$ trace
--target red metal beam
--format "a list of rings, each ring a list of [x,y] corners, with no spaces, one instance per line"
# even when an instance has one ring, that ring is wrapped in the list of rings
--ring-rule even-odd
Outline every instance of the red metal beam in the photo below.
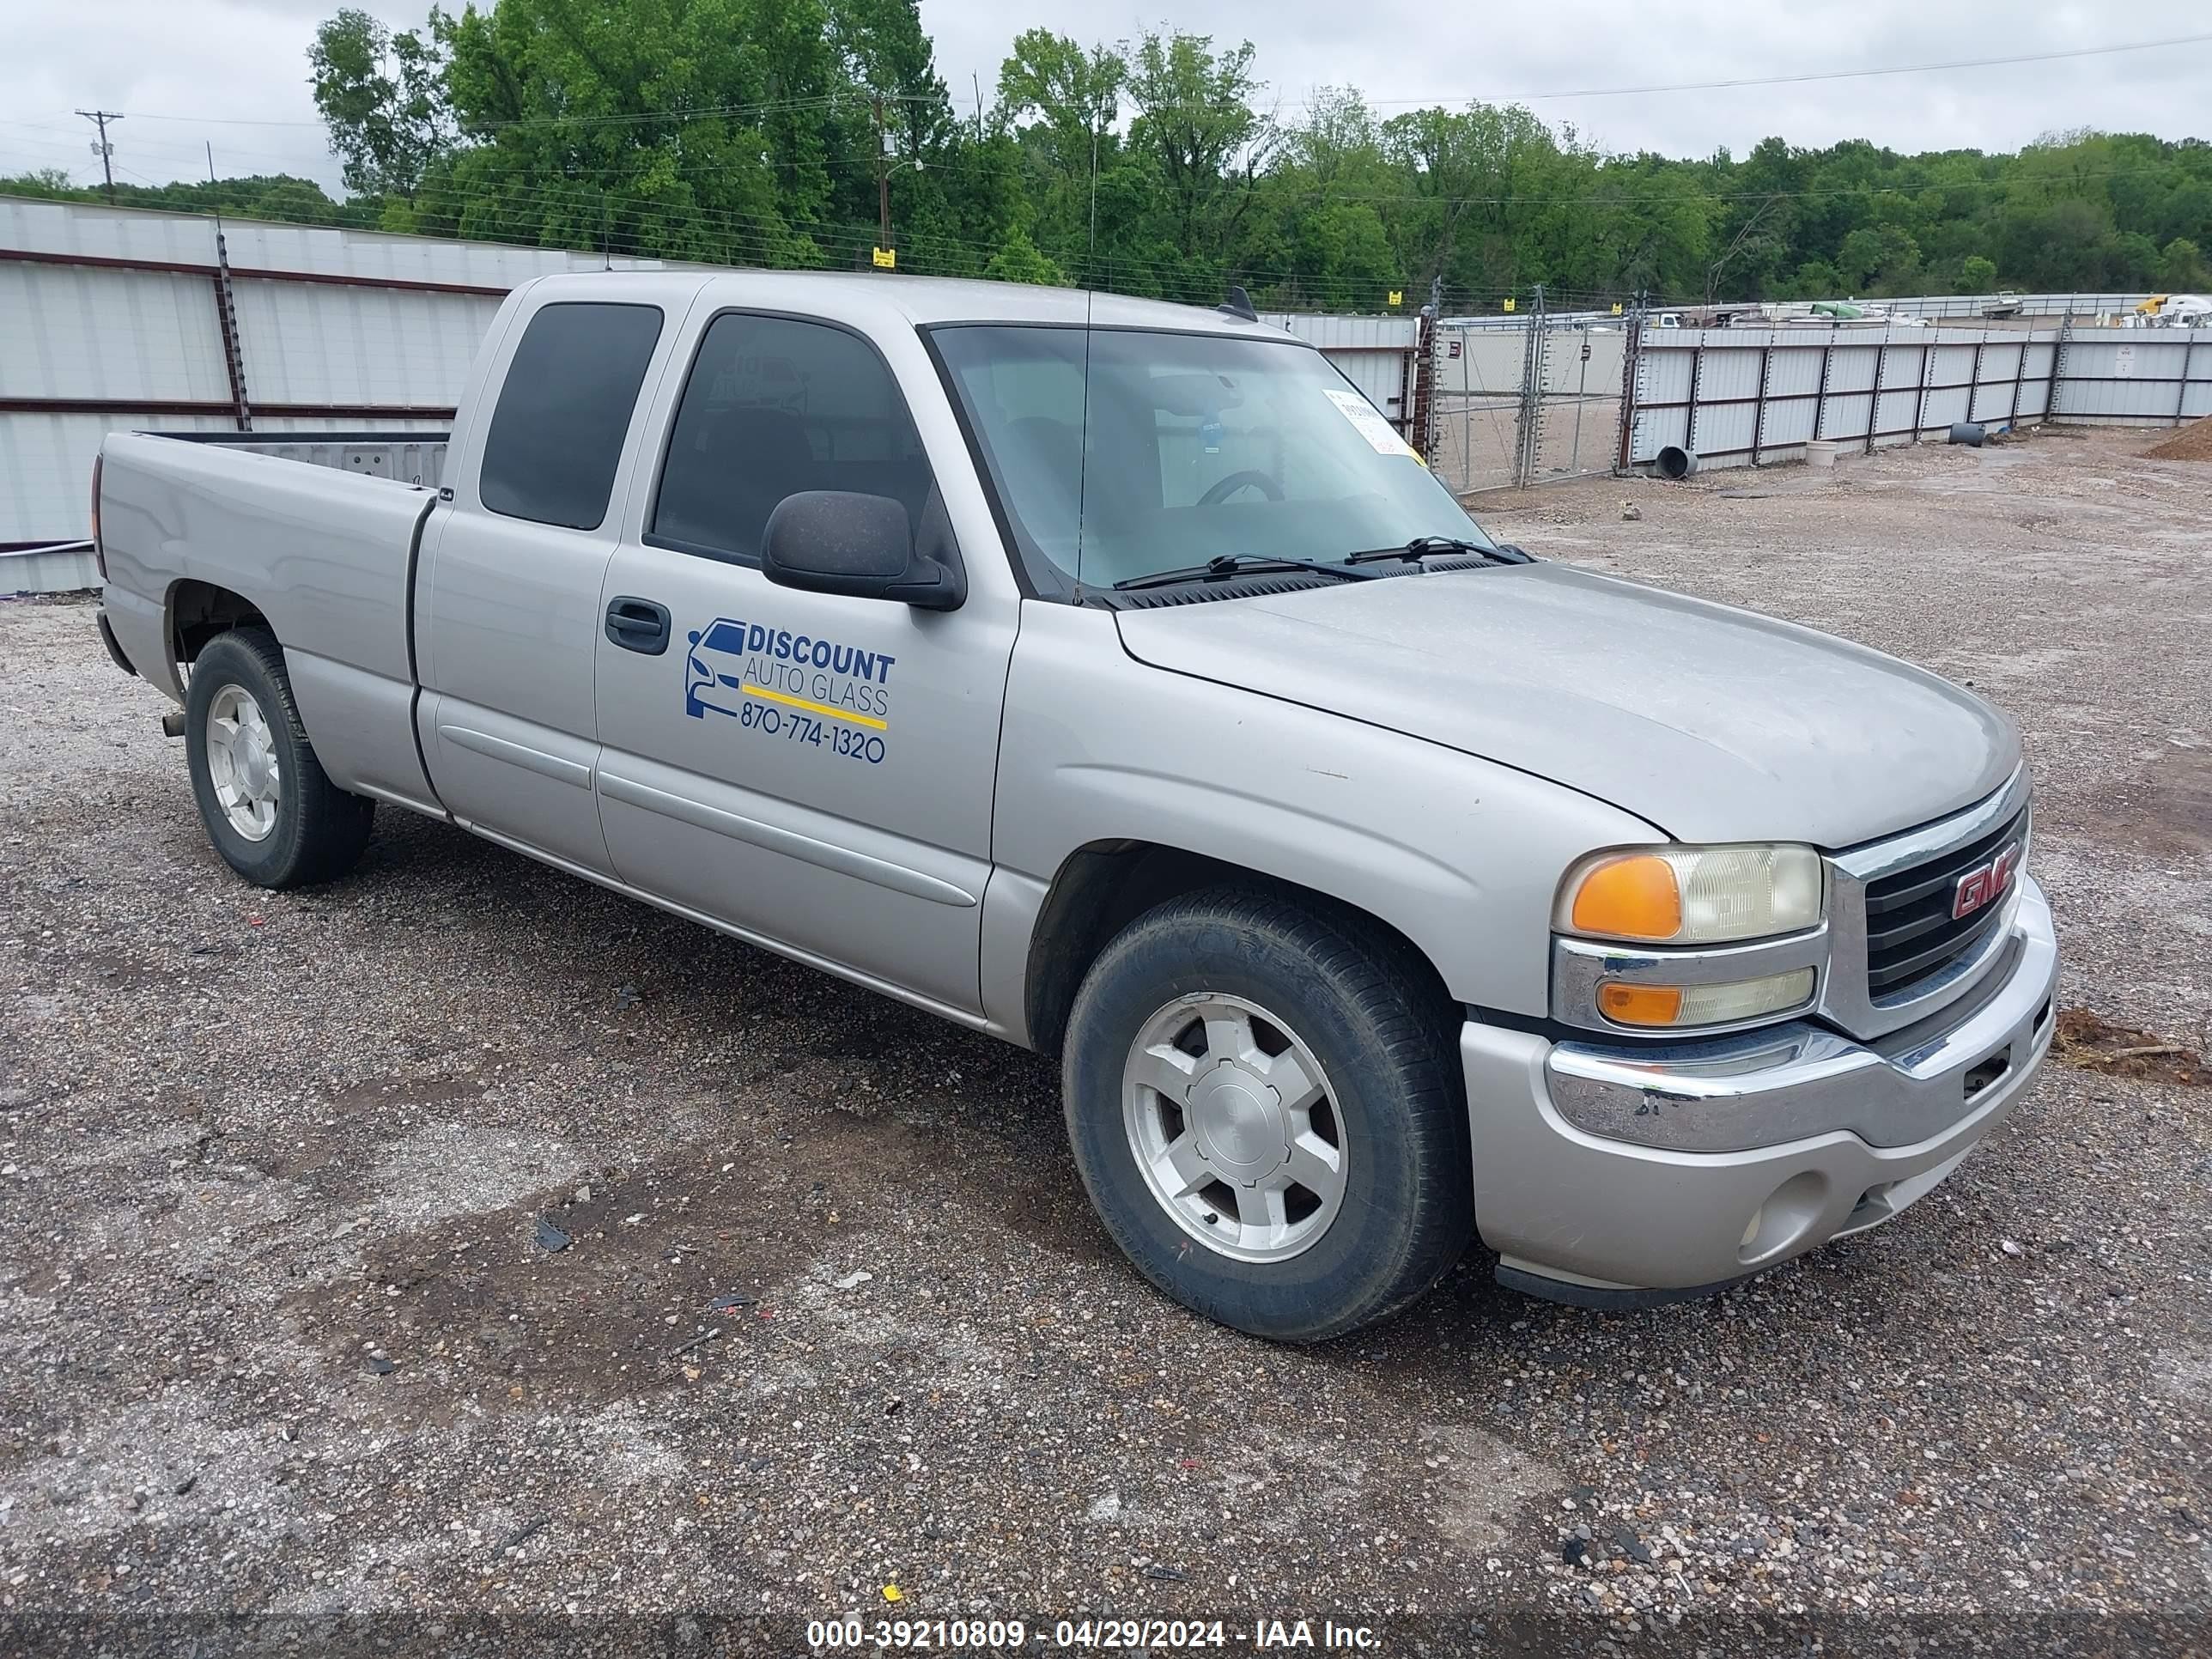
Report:
[[[0,398],[0,414],[112,414],[141,416],[234,416],[234,406],[228,402],[147,399]],[[452,406],[313,404],[257,403],[253,406],[255,415],[270,417],[452,421],[458,411]]]

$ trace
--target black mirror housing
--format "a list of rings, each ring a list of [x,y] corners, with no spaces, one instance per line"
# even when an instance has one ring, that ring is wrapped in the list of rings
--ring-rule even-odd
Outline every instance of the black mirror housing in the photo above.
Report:
[[[890,497],[851,492],[816,490],[795,493],[784,498],[770,514],[764,529],[762,550],[763,573],[771,582],[797,589],[902,603],[921,609],[953,610],[965,601],[964,573],[956,562],[950,564],[918,550],[907,507]]]

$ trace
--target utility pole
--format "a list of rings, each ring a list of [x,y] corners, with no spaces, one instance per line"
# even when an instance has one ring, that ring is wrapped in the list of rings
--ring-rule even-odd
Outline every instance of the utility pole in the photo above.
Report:
[[[888,186],[889,169],[883,98],[878,94],[872,100],[877,140],[877,167],[879,202],[879,248],[891,248]]]
[[[106,194],[110,205],[113,205],[114,200],[112,161],[112,147],[107,138],[107,124],[112,121],[118,122],[125,118],[119,113],[98,110],[79,110],[75,112],[97,125],[100,138],[92,146],[93,152],[100,157],[103,167]]]

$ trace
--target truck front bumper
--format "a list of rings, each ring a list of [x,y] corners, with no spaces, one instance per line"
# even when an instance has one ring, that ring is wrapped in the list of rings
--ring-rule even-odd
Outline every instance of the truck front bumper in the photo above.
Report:
[[[2057,950],[2049,908],[2038,885],[2023,878],[2003,952],[1974,990],[1926,1021],[1870,1043],[1802,1021],[1720,1038],[1653,1047],[1565,1042],[1471,1021],[1460,1042],[1470,1111],[1477,1225],[1507,1285],[1585,1306],[1627,1305],[1707,1291],[1889,1218],[1938,1184],[2021,1098],[2051,1042]]]

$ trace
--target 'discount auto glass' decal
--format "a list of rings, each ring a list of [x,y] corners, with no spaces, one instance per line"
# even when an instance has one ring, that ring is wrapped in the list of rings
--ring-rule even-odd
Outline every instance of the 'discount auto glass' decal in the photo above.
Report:
[[[685,712],[702,720],[709,710],[735,718],[746,731],[877,765],[884,760],[890,714],[890,681],[895,656],[831,640],[724,617],[690,634],[686,662]]]

